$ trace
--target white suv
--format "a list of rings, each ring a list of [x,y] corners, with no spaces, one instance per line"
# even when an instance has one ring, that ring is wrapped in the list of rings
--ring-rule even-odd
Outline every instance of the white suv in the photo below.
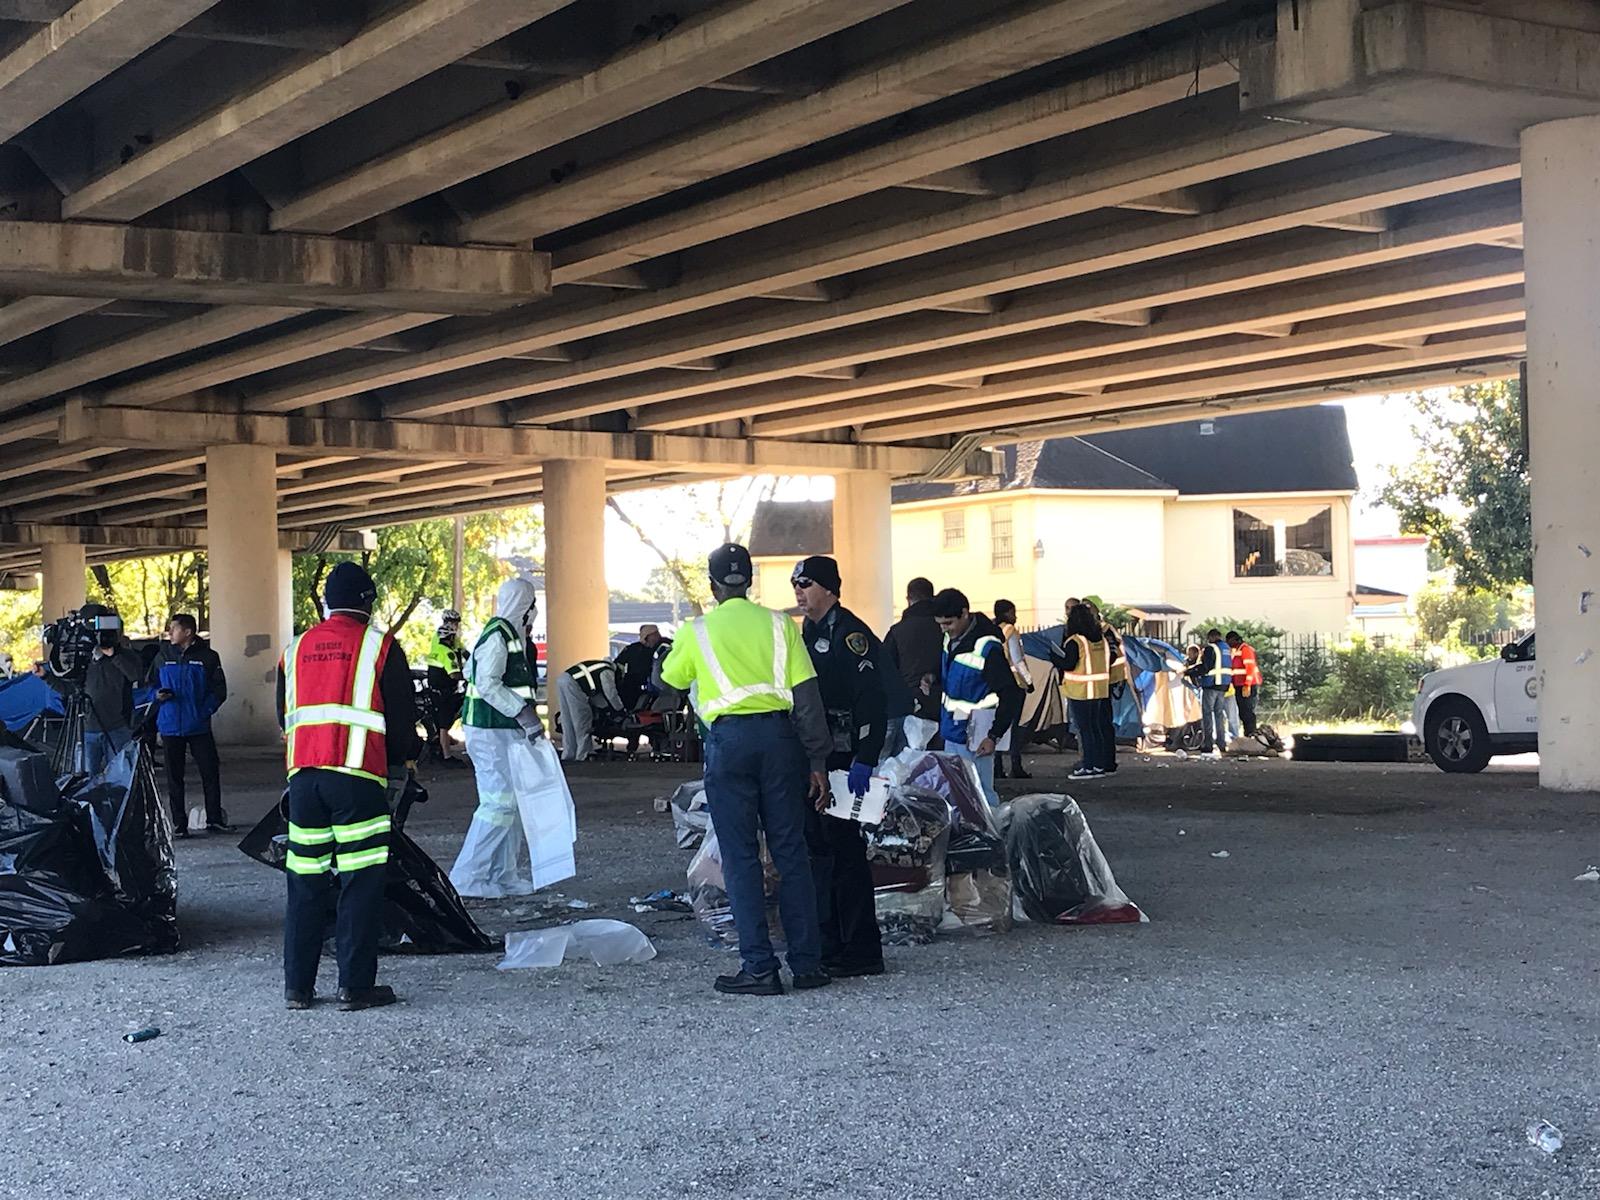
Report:
[[[1450,772],[1480,772],[1494,755],[1520,754],[1537,751],[1537,700],[1539,681],[1535,659],[1535,637],[1531,634],[1519,642],[1505,646],[1499,658],[1440,670],[1422,677],[1413,710],[1413,724],[1428,754],[1440,769]]]

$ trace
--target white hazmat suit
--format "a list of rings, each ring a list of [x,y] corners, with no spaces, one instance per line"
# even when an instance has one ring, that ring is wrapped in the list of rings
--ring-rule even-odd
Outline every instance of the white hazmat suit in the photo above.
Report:
[[[471,688],[463,719],[464,734],[476,777],[479,802],[449,879],[463,897],[499,897],[524,894],[574,876],[575,809],[555,750],[545,736],[532,700],[534,661],[525,628],[535,605],[535,587],[524,579],[512,579],[501,585],[496,597],[496,619],[480,638],[465,668]],[[522,656],[529,684],[514,687],[505,680],[514,654]]]

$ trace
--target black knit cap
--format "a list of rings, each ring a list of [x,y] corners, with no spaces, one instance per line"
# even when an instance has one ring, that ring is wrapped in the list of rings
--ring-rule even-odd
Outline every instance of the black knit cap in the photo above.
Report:
[[[837,596],[841,594],[842,580],[837,561],[833,557],[817,555],[808,557],[796,564],[791,576],[791,582],[795,582],[803,578],[812,581]]]

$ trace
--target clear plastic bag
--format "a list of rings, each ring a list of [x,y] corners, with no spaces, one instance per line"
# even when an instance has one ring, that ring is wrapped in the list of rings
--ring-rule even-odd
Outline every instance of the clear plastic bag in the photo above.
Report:
[[[645,963],[656,957],[657,952],[647,936],[634,926],[624,922],[606,919],[590,919],[548,929],[507,932],[505,958],[496,966],[501,970],[555,967],[570,955],[587,955],[598,966]]]
[[[953,810],[956,827],[999,835],[974,763],[957,755],[941,752],[925,752],[921,756],[906,763],[903,769],[905,786],[942,796]]]
[[[693,912],[706,926],[713,940],[726,947],[738,947],[738,938],[723,872],[720,849],[714,825],[708,814],[706,831],[699,849],[691,861],[687,874],[689,900]],[[763,869],[769,936],[775,945],[783,942],[783,931],[777,905],[779,875],[770,857],[763,836],[760,840],[760,857]]]
[[[670,798],[670,807],[678,848],[688,850],[697,848],[703,841],[710,823],[710,818],[703,779],[679,785]]]
[[[1065,925],[1144,922],[1148,919],[1118,886],[1109,865],[1088,826],[1086,818],[1075,801],[1064,795],[1037,794],[1020,797],[1001,809],[1000,822],[1003,827],[1014,886],[1028,917],[1035,921]]]
[[[884,819],[875,829],[867,829],[868,857],[874,879],[876,912],[884,941],[890,944],[923,944],[932,940],[944,914],[945,861],[950,837],[950,810],[943,797],[903,786],[891,787]]]

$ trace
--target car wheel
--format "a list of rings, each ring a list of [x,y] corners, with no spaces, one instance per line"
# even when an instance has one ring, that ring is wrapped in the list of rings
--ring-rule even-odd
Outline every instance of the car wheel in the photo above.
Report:
[[[1491,748],[1486,724],[1477,707],[1468,701],[1460,699],[1446,699],[1436,703],[1428,713],[1424,743],[1431,760],[1442,770],[1453,773],[1474,773],[1483,770],[1491,758]]]

